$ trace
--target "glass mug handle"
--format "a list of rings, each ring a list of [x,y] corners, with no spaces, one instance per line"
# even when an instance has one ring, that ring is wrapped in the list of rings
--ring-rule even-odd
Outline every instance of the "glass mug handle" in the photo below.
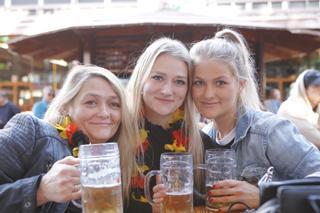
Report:
[[[194,192],[196,195],[197,196],[201,198],[202,199],[206,200],[206,194],[204,194],[199,191],[198,190],[195,186],[194,188]],[[197,170],[207,170],[208,168],[209,167],[205,164],[200,164],[196,166],[197,167],[193,169],[194,171]]]
[[[158,175],[161,175],[160,170],[153,170],[149,172],[148,172],[146,176],[145,175],[144,186],[144,192],[146,196],[147,201],[152,205],[156,204],[153,201],[153,200],[151,196],[150,189],[150,181],[151,177]]]
[[[81,197],[80,199],[74,200],[71,201],[73,205],[77,207],[78,208],[82,208],[82,204]],[[74,166],[79,170],[80,170],[80,165],[78,164]],[[77,188],[78,186],[80,190],[81,184],[77,184],[79,185],[76,185]]]
[[[77,207],[78,208],[82,208],[81,199],[76,199],[78,200],[73,200],[71,201],[73,205]]]

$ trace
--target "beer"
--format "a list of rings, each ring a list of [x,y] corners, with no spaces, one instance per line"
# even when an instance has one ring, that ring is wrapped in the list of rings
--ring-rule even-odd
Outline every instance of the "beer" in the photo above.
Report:
[[[180,193],[175,192],[173,193],[167,193],[162,206],[162,211],[160,212],[167,213],[192,213],[193,211],[193,196],[192,192],[188,193]]]
[[[212,185],[207,185],[206,188],[206,194],[207,192],[206,201],[206,212],[217,212],[219,208],[226,206],[230,205],[228,204],[230,203],[223,203],[213,202],[215,203],[210,202],[210,198],[209,194],[208,194],[211,189],[212,189]]]
[[[117,184],[119,185],[99,186],[82,186],[82,197],[83,207],[84,213],[123,213],[122,198],[121,184]]]

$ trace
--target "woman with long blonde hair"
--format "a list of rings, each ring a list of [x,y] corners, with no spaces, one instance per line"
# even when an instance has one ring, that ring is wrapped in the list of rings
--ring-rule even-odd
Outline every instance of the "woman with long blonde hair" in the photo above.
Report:
[[[189,87],[191,83],[191,63],[188,51],[180,41],[168,38],[160,38],[149,45],[139,58],[128,84],[127,89],[129,97],[128,101],[131,112],[135,121],[132,125],[136,132],[140,132],[140,138],[135,138],[141,143],[141,149],[137,157],[140,165],[140,171],[138,171],[132,182],[130,202],[127,212],[151,212],[151,207],[148,203],[144,194],[143,181],[144,175],[149,171],[160,168],[160,155],[164,152],[190,152],[193,156],[194,165],[202,162],[204,145],[197,125],[195,108],[191,98]],[[205,147],[209,146],[209,141],[206,142]]]

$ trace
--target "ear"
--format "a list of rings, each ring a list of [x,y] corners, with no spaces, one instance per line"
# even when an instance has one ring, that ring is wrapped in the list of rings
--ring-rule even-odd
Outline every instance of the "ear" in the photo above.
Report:
[[[246,80],[240,79],[239,82],[239,88],[240,94],[242,91],[245,87],[247,82]]]

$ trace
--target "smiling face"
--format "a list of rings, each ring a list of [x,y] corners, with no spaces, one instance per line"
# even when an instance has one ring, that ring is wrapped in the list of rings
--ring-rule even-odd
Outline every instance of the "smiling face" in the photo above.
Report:
[[[232,73],[229,67],[224,62],[215,60],[207,60],[202,62],[195,66],[194,76],[193,80],[192,91],[193,98],[196,106],[201,114],[207,118],[215,120],[217,123],[226,121],[236,117],[236,113],[237,105],[237,101],[241,88],[239,83],[235,77]],[[244,82],[240,82],[241,84]]]
[[[81,89],[68,108],[68,113],[73,121],[78,127],[82,131],[88,136],[91,143],[103,143],[110,139],[117,131],[119,127],[121,119],[121,104],[120,99],[107,81],[100,77],[93,77],[86,81]]]
[[[187,92],[188,88],[188,69],[186,64],[181,60],[173,56],[166,54],[158,56],[152,68],[151,72],[144,85],[142,93],[144,105],[144,110],[146,118],[152,123],[164,126],[169,120],[171,116],[183,103],[186,97]]]

